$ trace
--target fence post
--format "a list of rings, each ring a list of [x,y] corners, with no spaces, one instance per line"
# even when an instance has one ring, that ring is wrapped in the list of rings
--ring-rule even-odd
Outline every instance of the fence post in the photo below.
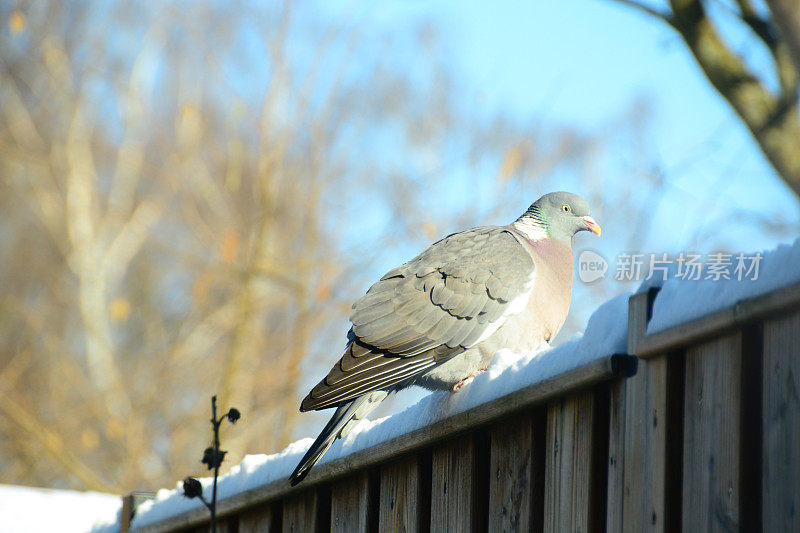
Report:
[[[133,517],[138,506],[146,500],[154,498],[155,494],[144,492],[132,492],[122,497],[122,504],[120,514],[120,533],[127,533],[130,529]]]
[[[666,402],[666,362],[663,358],[651,361],[638,361],[637,373],[627,379],[614,382],[610,386],[609,431],[609,453],[606,519],[607,532],[619,532],[651,528],[660,523],[663,530],[663,492],[648,490],[663,472],[663,462],[656,459],[664,456],[664,423],[658,426],[658,417],[663,418]],[[658,288],[651,288],[646,291],[635,294],[629,299],[628,324],[628,353],[634,355],[640,339],[644,338]]]

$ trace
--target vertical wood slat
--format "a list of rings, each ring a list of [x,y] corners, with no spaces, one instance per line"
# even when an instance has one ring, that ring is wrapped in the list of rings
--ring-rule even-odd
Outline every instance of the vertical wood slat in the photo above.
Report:
[[[468,435],[459,439],[451,441],[433,450],[432,457],[431,520],[430,529],[431,533],[454,531],[471,531],[475,517],[475,510],[473,506],[474,488],[473,468],[475,457],[475,447],[472,436]]]
[[[367,472],[362,472],[337,482],[331,488],[331,532],[354,533],[365,532],[369,529],[370,517],[370,480]]]
[[[606,531],[611,532],[622,532],[624,524],[623,508],[625,479],[624,477],[626,426],[626,389],[628,385],[626,380],[619,380],[612,383],[609,388],[609,435],[607,493],[606,510]],[[644,337],[654,295],[649,292],[642,292],[629,297],[627,354],[636,354],[636,344]]]
[[[636,374],[624,381],[612,385],[610,389],[610,422],[607,521],[607,530],[611,532],[632,531],[663,531],[665,518],[664,490],[666,447],[667,363],[666,356],[639,361]],[[628,333],[628,353],[637,354],[637,344],[645,335],[655,290],[633,295],[629,302]]]
[[[237,529],[231,525],[232,521],[235,521],[235,518],[223,519],[218,519],[216,533],[229,533]],[[182,533],[209,533],[211,530],[210,519],[208,522],[201,525],[197,525],[188,530],[182,530]]]
[[[548,405],[545,480],[544,531],[588,531],[591,525],[590,509],[591,505],[591,481],[594,413],[594,395],[589,391],[553,401]]]
[[[133,512],[134,496],[132,493],[122,497],[122,503],[120,515],[119,533],[127,533],[130,529]]]
[[[735,332],[687,349],[686,362],[684,447],[682,525],[684,531],[734,531],[739,529],[740,445],[741,333]]]
[[[532,482],[534,474],[533,469],[533,421],[530,414],[525,414],[500,422],[490,429],[491,446],[490,469],[490,489],[488,519],[489,531],[530,531],[532,523]]]
[[[624,460],[625,452],[624,448],[625,434],[625,393],[626,381],[621,379],[612,382],[609,388],[609,440],[606,515],[606,531],[610,533],[623,533],[623,499],[624,477]]]
[[[667,376],[667,355],[639,361],[637,374],[627,380],[625,394],[624,482],[623,491],[623,527],[627,530],[660,532],[664,530],[665,515],[666,434]]]
[[[384,532],[390,532],[413,533],[418,531],[420,522],[419,509],[420,503],[417,499],[420,493],[420,466],[418,457],[415,455],[400,461],[386,465],[381,470],[380,490],[379,531]]]
[[[533,436],[533,458],[531,516],[531,532],[538,533],[544,531],[545,473],[546,458],[547,412],[547,406],[543,405],[536,408],[532,414]]]
[[[316,491],[310,490],[290,497],[285,500],[283,506],[282,527],[283,533],[298,533],[311,532],[317,530],[317,511],[319,498]]]
[[[275,518],[272,504],[266,504],[247,510],[241,514],[239,520],[238,533],[275,533],[274,520]]]
[[[120,514],[120,522],[119,527],[120,533],[126,533],[130,531],[132,518],[139,505],[148,500],[154,498],[155,494],[147,492],[132,492],[122,497],[122,504]]]
[[[763,522],[763,531],[800,531],[800,312],[789,316],[767,321],[764,326],[763,445],[762,512]]]

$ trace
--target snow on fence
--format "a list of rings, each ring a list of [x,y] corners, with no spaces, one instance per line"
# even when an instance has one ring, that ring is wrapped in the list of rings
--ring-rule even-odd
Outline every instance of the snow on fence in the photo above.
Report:
[[[581,339],[521,356],[499,351],[489,371],[456,394],[434,393],[400,414],[373,422],[366,421],[332,449],[301,485],[291,488],[286,479],[312,439],[298,441],[276,456],[248,456],[219,480],[221,532],[286,531],[542,531],[744,530],[800,531],[800,240],[764,255],[759,280],[667,281],[661,288],[644,286],[637,294],[619,296],[597,309]],[[136,508],[129,497],[121,531],[171,532],[208,531],[208,511],[176,490],[165,490]]]

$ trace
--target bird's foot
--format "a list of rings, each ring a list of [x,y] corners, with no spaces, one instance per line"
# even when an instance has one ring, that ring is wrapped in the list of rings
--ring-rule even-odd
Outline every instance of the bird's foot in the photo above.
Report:
[[[452,392],[457,392],[466,385],[474,380],[474,378],[487,371],[486,367],[485,369],[480,369],[475,371],[462,380],[455,384],[452,388]]]

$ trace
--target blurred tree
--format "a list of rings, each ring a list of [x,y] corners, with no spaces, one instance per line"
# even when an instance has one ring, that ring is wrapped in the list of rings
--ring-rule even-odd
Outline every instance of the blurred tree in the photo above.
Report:
[[[444,69],[434,29],[424,25],[414,34],[365,40],[358,25],[322,24],[311,9],[244,3],[167,3],[21,2],[0,5],[0,287],[0,446],[4,451],[1,482],[84,488],[119,492],[163,486],[198,467],[194,452],[204,435],[206,396],[217,391],[223,404],[240,407],[248,419],[227,441],[233,457],[279,449],[293,437],[304,367],[324,357],[326,366],[344,344],[344,321],[354,295],[363,289],[368,265],[381,262],[380,251],[407,242],[411,252],[452,229],[480,222],[513,197],[515,211],[532,200],[520,197],[520,176],[551,173],[564,164],[581,164],[594,145],[586,136],[551,128],[534,141],[526,127],[493,116],[483,117],[458,95]],[[438,180],[446,156],[469,162],[465,171],[488,176],[453,187]],[[400,47],[413,68],[387,62]],[[481,198],[483,210],[465,210]],[[495,188],[491,168],[500,168]]]
[[[713,87],[724,97],[751,133],[769,162],[780,176],[795,193],[800,197],[800,113],[798,106],[800,71],[800,0],[766,0],[766,5],[753,3],[749,0],[736,0],[733,4],[708,0],[670,0],[664,8],[656,7],[633,0],[616,0],[664,21],[680,35]],[[767,75],[770,79],[760,78],[757,72],[740,56],[721,30],[720,17],[712,17],[712,7],[720,14],[732,13],[770,53],[773,65]]]

